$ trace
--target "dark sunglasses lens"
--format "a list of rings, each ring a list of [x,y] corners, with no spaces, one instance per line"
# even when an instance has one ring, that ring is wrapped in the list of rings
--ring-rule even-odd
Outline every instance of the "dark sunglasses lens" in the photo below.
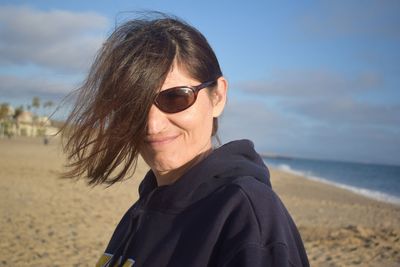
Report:
[[[163,111],[169,113],[173,113],[185,110],[193,104],[195,100],[195,94],[190,88],[182,87],[180,88],[176,88],[169,90],[167,90],[160,92],[156,100],[158,107]]]

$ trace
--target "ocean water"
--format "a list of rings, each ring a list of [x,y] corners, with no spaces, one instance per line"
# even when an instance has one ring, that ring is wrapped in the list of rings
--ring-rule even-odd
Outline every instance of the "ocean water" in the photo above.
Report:
[[[263,156],[264,160],[267,165],[284,171],[304,176],[309,179],[326,183],[349,190],[355,193],[359,194],[382,201],[400,205],[400,166],[346,162],[297,158],[275,157],[269,157]]]

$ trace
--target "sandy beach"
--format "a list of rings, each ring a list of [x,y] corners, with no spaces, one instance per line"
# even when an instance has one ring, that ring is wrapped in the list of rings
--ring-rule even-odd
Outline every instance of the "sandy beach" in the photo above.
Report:
[[[142,161],[139,165],[137,171],[133,178],[108,188],[104,186],[90,187],[83,181],[64,180],[57,177],[65,161],[60,149],[58,140],[53,139],[48,146],[43,145],[43,140],[38,138],[15,138],[0,140],[0,266],[94,266],[98,258],[104,250],[116,225],[124,213],[137,198],[137,187],[147,168]],[[400,206],[379,202],[341,189],[276,170],[271,170],[272,182],[274,188],[288,208],[300,230],[312,266],[400,266]]]

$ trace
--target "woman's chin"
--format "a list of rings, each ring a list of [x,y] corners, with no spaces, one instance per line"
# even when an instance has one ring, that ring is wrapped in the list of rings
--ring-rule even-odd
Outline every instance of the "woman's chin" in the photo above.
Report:
[[[176,161],[172,160],[172,157],[170,157],[164,158],[166,157],[159,158],[155,157],[151,162],[148,162],[148,164],[154,172],[161,173],[165,173],[170,172],[174,170],[178,169],[185,164],[185,162],[177,160]]]

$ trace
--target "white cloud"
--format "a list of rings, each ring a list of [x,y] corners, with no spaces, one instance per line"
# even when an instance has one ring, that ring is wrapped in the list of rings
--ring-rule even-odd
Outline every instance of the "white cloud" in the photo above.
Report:
[[[376,73],[364,73],[350,77],[333,72],[325,71],[285,71],[276,73],[272,75],[274,78],[266,81],[244,82],[235,86],[242,91],[275,99],[280,110],[295,114],[301,115],[320,124],[339,123],[342,125],[359,124],[379,125],[390,127],[398,127],[400,124],[400,105],[379,104],[363,98],[368,92],[374,92],[379,91],[382,96],[385,79]]]
[[[21,77],[10,75],[0,75],[0,92],[3,97],[33,96],[34,95],[51,95],[60,97],[65,95],[75,88],[73,84],[60,81],[51,81],[46,78],[34,77]]]
[[[108,20],[104,17],[92,12],[75,12],[56,10],[44,11],[25,6],[0,6],[0,53],[0,64],[5,65],[9,64],[18,65],[24,65],[31,64],[50,69],[73,72],[79,72],[86,69],[90,64],[94,55],[101,45],[104,39],[104,33],[108,26]]]
[[[230,99],[220,120],[220,126],[219,135],[224,142],[241,138],[251,139],[261,151],[272,151],[281,152],[291,143],[296,143],[298,130],[306,134],[308,126],[303,121],[299,120],[294,116],[283,113],[266,105],[260,101],[248,100]]]
[[[376,125],[393,128],[399,128],[400,122],[400,105],[380,105],[363,102],[354,99],[350,97],[342,97],[344,96],[331,99],[310,99],[306,101],[282,101],[282,105],[294,112],[298,112],[316,120],[326,123],[333,123],[343,125],[361,124],[368,125]]]
[[[302,14],[296,26],[300,26],[303,33],[311,34],[312,38],[321,37],[327,38],[340,37],[364,37],[375,38],[396,39],[400,39],[400,31],[397,29],[400,22],[399,11],[400,13],[400,2],[396,0],[386,0],[382,1],[368,0],[350,0],[348,1],[322,1],[310,8],[306,14]]]
[[[344,94],[346,95],[363,92],[363,91],[375,89],[383,84],[383,78],[377,73],[370,72],[362,73],[354,77],[352,76],[348,77],[342,74],[326,70],[283,70],[281,71],[277,71],[271,74],[272,79],[261,81],[253,81],[243,82],[235,85],[235,87],[247,92],[263,94],[270,96],[276,96],[297,98],[320,97],[336,97]]]

